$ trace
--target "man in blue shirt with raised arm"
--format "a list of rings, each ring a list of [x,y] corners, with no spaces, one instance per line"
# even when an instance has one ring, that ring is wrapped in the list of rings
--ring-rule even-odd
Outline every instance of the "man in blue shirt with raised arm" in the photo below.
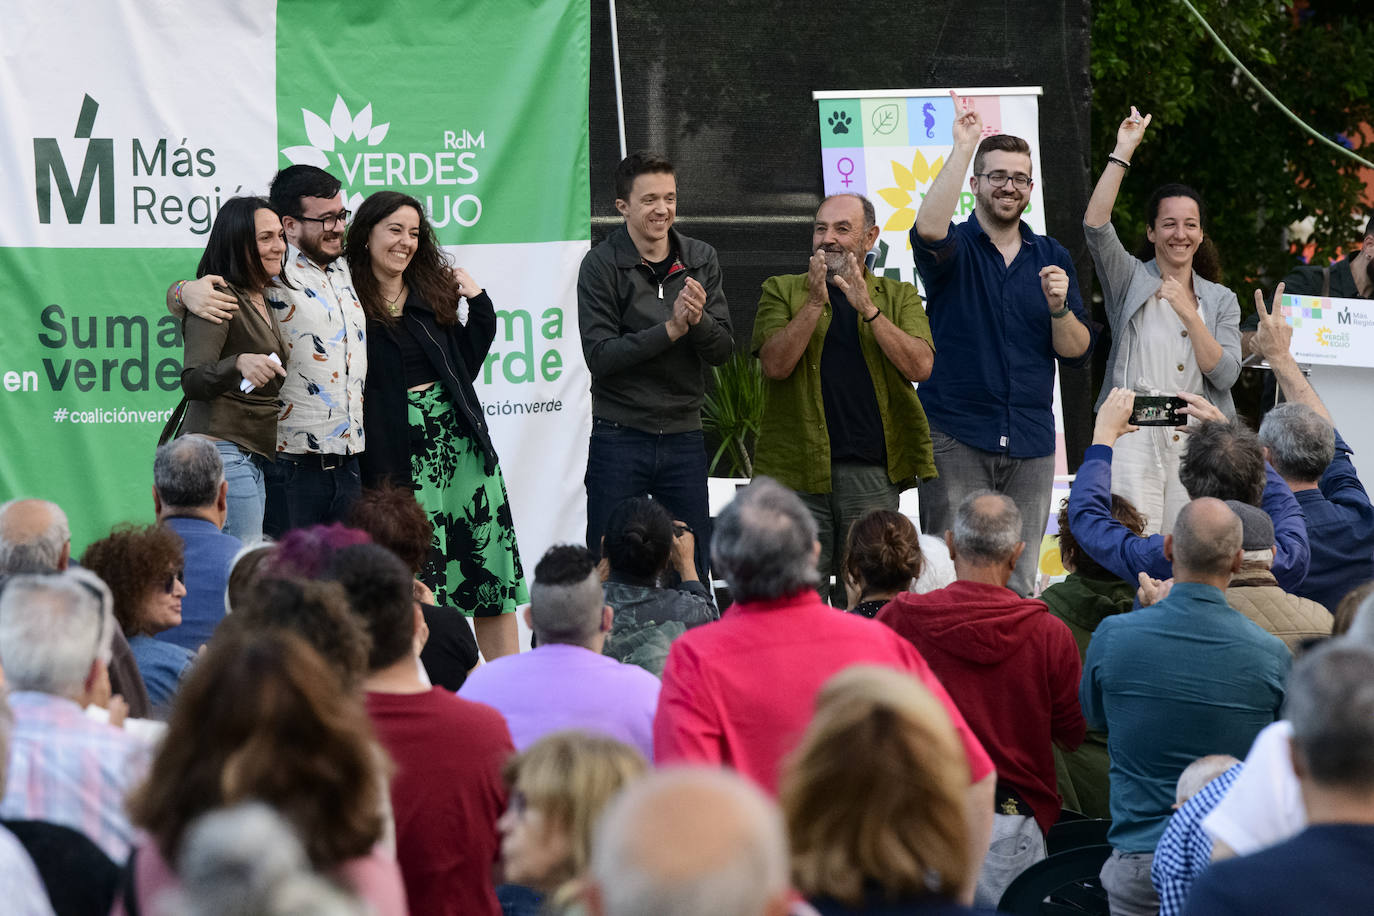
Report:
[[[989,488],[1009,495],[1023,511],[1023,540],[1033,548],[1023,552],[1008,587],[1024,596],[1030,592],[1048,514],[1054,470],[1055,424],[1052,408],[1056,360],[1075,367],[1087,364],[1094,338],[1067,250],[1053,239],[1035,234],[1020,218],[1030,201],[1032,163],[1028,144],[1020,138],[999,134],[983,138],[980,114],[954,97],[953,149],[922,202],[910,235],[916,268],[924,285],[936,356],[931,378],[920,385],[920,398],[928,417],[938,479],[922,485],[920,503],[922,530],[939,536],[950,527],[955,507],[971,492]],[[970,160],[974,163],[970,186],[976,200],[974,213],[962,225],[951,222]]]

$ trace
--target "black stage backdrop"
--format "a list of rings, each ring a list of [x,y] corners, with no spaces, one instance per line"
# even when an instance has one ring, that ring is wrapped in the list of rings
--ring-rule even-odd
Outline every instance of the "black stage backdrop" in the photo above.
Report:
[[[983,0],[827,4],[773,0],[704,0],[676,3],[619,2],[618,32],[628,150],[660,151],[675,162],[679,191],[678,228],[718,249],[738,349],[748,347],[761,281],[772,275],[805,271],[812,217],[823,193],[815,90],[1040,85],[1039,138],[1048,231],[1072,252],[1085,300],[1096,299],[1080,221],[1089,195],[1090,3],[1086,0],[1029,3]],[[597,243],[619,222],[611,177],[619,156],[610,14],[606,0],[592,0],[590,111],[592,242]],[[1069,467],[1075,470],[1091,437],[1094,377],[1101,379],[1108,340],[1101,337],[1094,370],[1063,370],[1061,388]],[[1093,304],[1094,315],[1102,322],[1101,304]]]

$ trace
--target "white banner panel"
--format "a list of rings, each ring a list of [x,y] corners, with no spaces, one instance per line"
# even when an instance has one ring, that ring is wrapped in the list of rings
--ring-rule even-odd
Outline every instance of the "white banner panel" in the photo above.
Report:
[[[1337,366],[1374,367],[1374,301],[1284,294],[1281,305],[1282,314],[1293,330],[1291,352],[1299,362]]]

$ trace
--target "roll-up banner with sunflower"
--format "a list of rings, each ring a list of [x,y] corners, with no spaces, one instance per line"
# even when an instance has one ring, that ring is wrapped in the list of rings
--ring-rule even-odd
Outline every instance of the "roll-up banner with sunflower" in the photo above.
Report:
[[[577,333],[575,288],[578,266],[589,245],[588,124],[589,6],[576,0],[488,4],[411,0],[381,5],[361,0],[328,3],[222,0],[181,3],[0,2],[0,181],[7,207],[0,225],[0,405],[0,500],[22,496],[57,500],[71,516],[75,554],[119,520],[152,520],[151,465],[158,433],[180,396],[182,332],[163,304],[169,283],[192,277],[219,206],[232,195],[265,194],[276,170],[294,163],[314,163],[340,178],[352,211],[365,196],[384,188],[409,193],[424,202],[441,242],[490,294],[499,318],[496,341],[476,382],[506,476],[524,557],[536,559],[551,542],[582,540],[582,481],[589,421],[588,382]]]
[[[816,91],[811,94],[818,105],[821,142],[821,162],[826,195],[847,192],[862,193],[873,202],[881,230],[874,273],[919,284],[915,274],[908,235],[923,196],[952,149],[951,127],[955,114],[949,88],[900,90]],[[980,113],[985,135],[1006,133],[1021,137],[1030,143],[1034,176],[1041,175],[1038,135],[1038,87],[954,89]],[[1031,201],[1022,218],[1038,233],[1045,233],[1042,187],[1038,181],[1032,186]],[[954,221],[963,221],[974,208],[974,199],[966,180]]]
[[[873,271],[880,275],[921,285],[915,273],[909,235],[922,199],[953,148],[951,126],[956,115],[949,88],[901,90],[815,91],[821,135],[821,161],[826,195],[853,191],[871,199],[881,228]],[[954,88],[981,115],[984,135],[1009,134],[1024,138],[1030,145],[1034,176],[1041,174],[1038,132],[1038,87]],[[1056,479],[1050,495],[1052,511],[1038,551],[1040,584],[1065,574],[1058,553],[1056,514],[1059,500],[1067,496],[1068,485],[1059,384],[1055,382],[1053,409],[1056,427]],[[1038,234],[1045,234],[1043,186],[1038,180],[1031,188],[1031,202],[1021,218]],[[973,210],[975,201],[965,174],[953,221],[963,222]]]

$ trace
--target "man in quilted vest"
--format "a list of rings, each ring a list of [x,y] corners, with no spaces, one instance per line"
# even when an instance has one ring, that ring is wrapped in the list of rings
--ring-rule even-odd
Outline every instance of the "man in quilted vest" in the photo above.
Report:
[[[1229,500],[1225,502],[1241,520],[1243,529],[1242,542],[1243,555],[1241,569],[1233,575],[1226,591],[1227,603],[1269,632],[1279,637],[1295,655],[1304,643],[1331,635],[1332,619],[1328,609],[1315,601],[1287,592],[1279,586],[1270,569],[1275,554],[1273,520],[1261,509],[1236,500]]]

